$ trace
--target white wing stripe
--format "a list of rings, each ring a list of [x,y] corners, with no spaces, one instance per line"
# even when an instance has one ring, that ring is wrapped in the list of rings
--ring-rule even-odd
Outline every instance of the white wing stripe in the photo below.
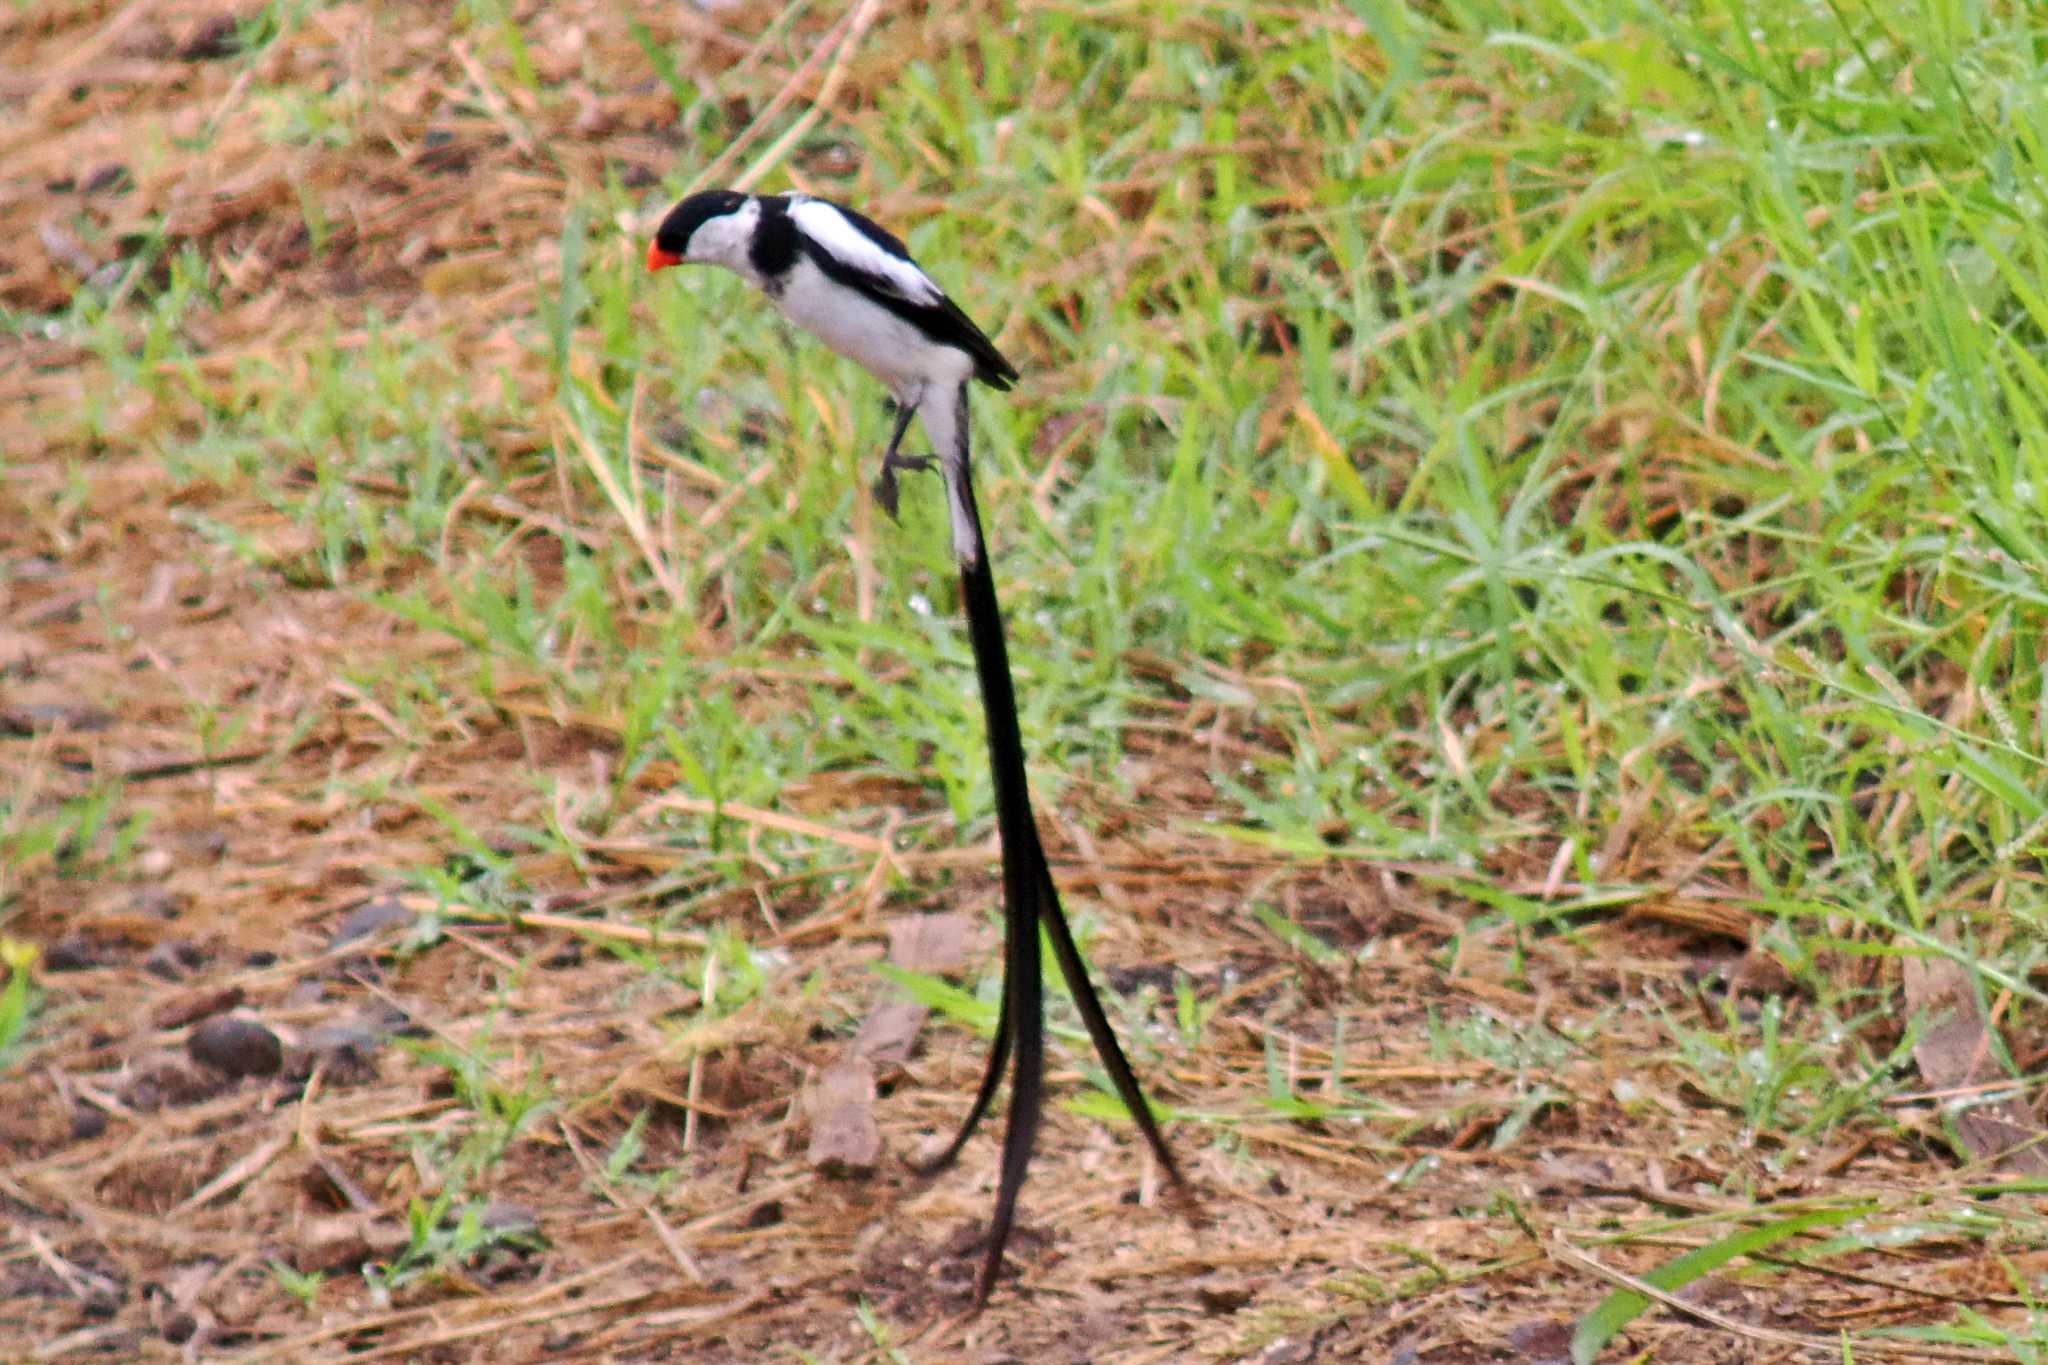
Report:
[[[926,305],[936,305],[943,297],[942,290],[913,263],[888,253],[851,224],[831,204],[817,200],[793,197],[789,212],[797,227],[828,253],[851,268],[882,279],[909,300]]]

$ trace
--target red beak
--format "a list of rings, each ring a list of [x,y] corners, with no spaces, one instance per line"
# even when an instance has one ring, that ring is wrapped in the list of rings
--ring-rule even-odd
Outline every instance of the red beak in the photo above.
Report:
[[[650,242],[646,258],[646,269],[651,272],[681,264],[683,258],[677,254],[664,250],[656,242]]]

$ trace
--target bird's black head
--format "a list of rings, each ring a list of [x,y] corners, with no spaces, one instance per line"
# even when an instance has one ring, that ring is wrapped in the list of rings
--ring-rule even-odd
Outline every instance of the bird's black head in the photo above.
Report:
[[[710,190],[693,194],[677,203],[664,218],[649,248],[648,269],[653,270],[680,263],[691,258],[691,241],[707,222],[732,216],[742,211],[750,201],[750,196],[733,190]]]

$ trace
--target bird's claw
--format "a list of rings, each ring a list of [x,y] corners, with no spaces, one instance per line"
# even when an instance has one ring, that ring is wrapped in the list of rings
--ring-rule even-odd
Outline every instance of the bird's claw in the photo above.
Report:
[[[927,471],[936,465],[932,456],[912,456],[891,452],[882,460],[881,471],[871,490],[876,501],[893,520],[898,519],[899,505],[899,488],[896,476],[897,471]]]

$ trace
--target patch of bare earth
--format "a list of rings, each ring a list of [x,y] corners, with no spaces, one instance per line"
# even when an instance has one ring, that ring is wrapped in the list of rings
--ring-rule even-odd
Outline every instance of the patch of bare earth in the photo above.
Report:
[[[197,414],[122,388],[98,358],[65,340],[24,339],[0,353],[0,773],[18,823],[114,785],[135,846],[102,869],[45,850],[6,888],[4,932],[39,946],[40,1019],[28,1061],[0,1080],[0,1355],[76,1358],[757,1360],[770,1346],[853,1360],[877,1350],[855,1309],[865,1301],[890,1343],[929,1360],[1559,1360],[1572,1318],[1612,1288],[1585,1260],[1639,1273],[1689,1242],[1683,1227],[1602,1249],[1600,1234],[1772,1199],[1926,1187],[1950,1176],[1945,1156],[1893,1131],[1842,1130],[1825,1148],[1787,1154],[1670,1063],[1665,1016],[1703,1009],[1696,978],[1736,960],[1745,923],[1726,897],[1676,895],[1562,943],[1468,934],[1466,910],[1427,889],[1430,869],[1305,862],[1187,833],[1218,746],[1266,742],[1226,708],[1170,700],[1143,756],[1157,800],[1139,817],[1072,787],[1069,808],[1044,815],[1062,885],[1105,908],[1095,968],[1120,991],[1157,987],[1155,1092],[1188,1113],[1230,1120],[1173,1128],[1203,1197],[1198,1221],[1170,1209],[1128,1131],[1053,1112],[1029,1183],[1010,1276],[985,1315],[963,1316],[996,1163],[986,1137],[945,1177],[919,1183],[901,1165],[951,1129],[978,1079],[983,1044],[959,1029],[884,1018],[864,1051],[846,1028],[899,998],[870,972],[906,914],[950,909],[985,924],[995,851],[890,855],[861,829],[861,793],[814,793],[805,818],[847,846],[846,892],[761,877],[714,904],[757,945],[783,951],[770,990],[716,1024],[692,1024],[700,998],[606,947],[664,950],[635,913],[683,855],[621,838],[577,866],[507,837],[546,822],[542,779],[588,787],[620,760],[614,726],[557,712],[521,681],[422,715],[396,715],[351,679],[365,658],[435,674],[462,648],[364,600],[237,557],[192,530],[195,513],[292,557],[305,533],[248,491],[172,481],[154,452],[196,428]],[[379,311],[388,326],[446,334],[455,358],[541,386],[504,337],[549,264],[565,197],[611,173],[648,178],[674,163],[673,102],[651,78],[587,87],[582,71],[644,72],[647,60],[612,7],[560,3],[524,15],[548,100],[496,80],[432,4],[318,7],[292,41],[245,63],[211,3],[13,7],[0,27],[0,294],[15,310],[52,310],[155,230],[205,257],[218,282],[196,386],[259,354],[288,370],[305,339]],[[1630,1339],[1665,1360],[1794,1360],[1838,1330],[2013,1310],[2006,1270],[2039,1254],[1958,1242],[1761,1281],[1710,1280],[1698,1305],[1744,1331],[1654,1314]],[[488,1170],[489,1250],[380,1294],[358,1271],[396,1256],[476,1104],[427,1053],[479,1048],[507,1090],[538,1073],[554,1102]],[[435,908],[396,875],[465,855],[423,793],[515,862],[541,910],[513,924]],[[758,48],[761,14],[713,23],[674,4],[640,12],[654,36],[708,71],[751,61],[758,109],[810,53],[819,24]],[[370,132],[341,154],[258,136],[251,90],[358,83]],[[1481,1060],[1442,1041],[1445,1025],[1547,1040],[1540,1074]],[[530,501],[464,513],[551,519],[609,537],[606,508],[537,486]],[[1267,903],[1364,964],[1332,968],[1288,951],[1247,909]],[[877,27],[850,68],[852,94],[930,37],[905,22]],[[1176,1041],[1172,990],[1183,975],[1213,1012],[1194,1047]],[[1369,1124],[1296,1117],[1282,1099],[1380,1107]],[[644,1109],[636,1183],[603,1167]],[[948,958],[956,980],[985,968],[993,944],[978,930]],[[1055,1055],[1054,1096],[1083,1092],[1073,1049]],[[652,811],[674,774],[654,766],[629,791]],[[279,1269],[327,1278],[307,1307]],[[308,196],[332,229],[317,246],[305,227]],[[72,420],[88,402],[103,409],[95,436]],[[821,1115],[843,1126],[813,1159]]]

